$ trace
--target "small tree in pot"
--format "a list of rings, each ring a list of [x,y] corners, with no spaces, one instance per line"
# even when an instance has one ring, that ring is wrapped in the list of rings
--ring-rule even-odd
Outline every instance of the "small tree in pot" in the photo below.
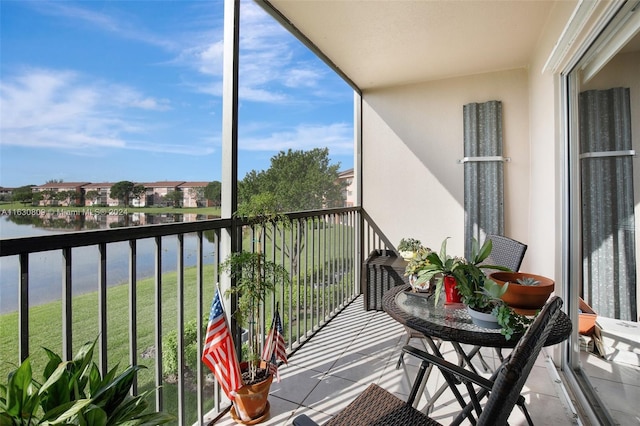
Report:
[[[245,217],[249,223],[257,227],[257,234],[253,241],[255,246],[253,251],[243,251],[230,254],[220,265],[220,272],[226,272],[235,281],[235,285],[226,291],[226,295],[234,294],[238,296],[238,308],[233,314],[240,326],[249,332],[245,362],[241,364],[243,386],[238,390],[234,402],[235,411],[241,422],[251,421],[266,415],[268,409],[267,398],[272,378],[269,366],[271,360],[261,359],[260,336],[267,335],[260,325],[265,324],[262,317],[265,311],[262,307],[273,292],[277,283],[289,284],[289,274],[283,266],[265,258],[262,248],[262,238],[265,226],[270,223],[277,223],[287,226],[289,222],[286,216],[275,213],[274,197],[268,194],[261,194],[252,198],[250,202],[237,211],[236,217]]]

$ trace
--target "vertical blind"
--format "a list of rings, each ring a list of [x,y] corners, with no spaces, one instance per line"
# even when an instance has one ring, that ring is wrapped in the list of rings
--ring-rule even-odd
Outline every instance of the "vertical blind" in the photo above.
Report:
[[[637,320],[636,289],[636,262],[631,123],[630,92],[629,88],[614,88],[606,90],[590,90],[581,93],[579,101],[582,220],[583,297],[598,314],[606,317],[633,321]]]
[[[504,231],[503,194],[502,127],[502,102],[494,100],[482,103],[471,103],[463,106],[464,124],[464,197],[465,219],[465,257],[469,258],[471,249],[470,241],[474,238],[481,243],[485,240],[487,234],[503,235]]]

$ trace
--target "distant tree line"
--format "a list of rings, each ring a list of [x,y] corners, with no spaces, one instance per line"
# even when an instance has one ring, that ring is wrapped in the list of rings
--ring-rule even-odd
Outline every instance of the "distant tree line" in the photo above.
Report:
[[[258,201],[257,196],[268,197],[274,209],[278,212],[302,211],[344,206],[343,186],[338,179],[340,164],[330,164],[328,148],[317,148],[308,151],[298,150],[282,151],[271,158],[270,167],[262,171],[251,170],[238,184],[238,200],[240,205],[249,205]],[[81,200],[81,194],[74,190],[62,191],[46,190],[34,192],[32,184],[13,189],[10,201],[26,204],[36,204],[44,200],[46,205],[56,201],[71,205],[77,200]],[[134,200],[139,200],[146,195],[146,189],[143,185],[124,180],[114,183],[111,187],[109,196],[127,207]],[[213,206],[219,207],[221,203],[221,181],[211,181],[205,188],[192,189],[194,198],[206,200]],[[173,191],[165,195],[165,200],[173,206],[179,207],[183,198],[182,191]],[[97,190],[89,190],[84,194],[84,198],[94,202],[101,196]],[[63,183],[63,180],[51,180],[46,183]]]

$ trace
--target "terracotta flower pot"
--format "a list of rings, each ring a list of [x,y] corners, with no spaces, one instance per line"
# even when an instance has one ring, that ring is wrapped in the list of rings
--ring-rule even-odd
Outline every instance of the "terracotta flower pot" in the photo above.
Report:
[[[237,423],[246,424],[255,424],[267,418],[269,414],[268,396],[273,378],[271,374],[266,379],[258,383],[250,385],[244,385],[238,390],[233,403],[232,416]],[[246,363],[242,362],[240,368],[244,371],[246,368]]]
[[[490,274],[490,278],[498,284],[502,286],[505,282],[509,282],[509,286],[507,291],[502,297],[505,303],[511,307],[517,312],[523,314],[533,314],[544,306],[549,297],[554,290],[555,285],[554,281],[549,278],[534,274],[519,272],[495,272]],[[517,279],[532,278],[540,282],[536,285],[530,286],[518,284]]]

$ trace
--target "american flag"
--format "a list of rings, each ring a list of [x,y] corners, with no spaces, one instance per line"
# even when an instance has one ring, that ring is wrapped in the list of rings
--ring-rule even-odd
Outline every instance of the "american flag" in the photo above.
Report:
[[[219,290],[217,289],[212,303],[206,335],[202,358],[202,362],[213,372],[222,389],[230,400],[234,400],[236,390],[243,385],[240,373],[240,367],[237,359],[234,345],[222,304]]]
[[[269,362],[269,368],[271,372],[275,377],[278,383],[281,380],[278,372],[278,359],[287,365],[286,347],[283,335],[283,329],[278,309],[276,309],[270,330],[266,339],[262,354],[262,359]]]

